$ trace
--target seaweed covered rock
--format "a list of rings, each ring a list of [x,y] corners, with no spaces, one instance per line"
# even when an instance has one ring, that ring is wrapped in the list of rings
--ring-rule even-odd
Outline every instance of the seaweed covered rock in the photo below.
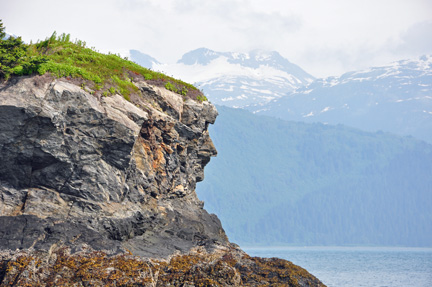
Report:
[[[4,255],[0,253],[0,259],[3,263],[0,267],[0,281],[3,286],[147,286],[279,286],[301,287],[306,286],[324,286],[321,282],[302,268],[287,261],[275,258],[267,259],[252,257],[237,249],[229,248],[220,248],[209,253],[202,248],[195,248],[186,254],[180,254],[172,256],[165,260],[137,257],[130,254],[122,254],[110,256],[100,251],[87,252],[83,251],[71,254],[69,249],[61,248],[48,255],[38,255],[26,252],[18,252],[6,255],[8,261],[2,260]]]

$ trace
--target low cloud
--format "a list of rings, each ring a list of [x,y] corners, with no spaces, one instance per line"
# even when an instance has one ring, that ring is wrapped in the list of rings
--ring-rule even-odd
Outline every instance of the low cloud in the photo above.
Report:
[[[412,26],[405,32],[401,35],[401,42],[396,48],[396,52],[400,52],[408,54],[428,54],[432,53],[432,21],[430,22],[424,22],[418,23]]]
[[[246,52],[257,48],[277,51],[315,76],[338,75],[345,71],[358,69],[366,66],[383,64],[405,57],[415,57],[419,54],[432,54],[432,3],[428,0],[392,1],[359,0],[353,1],[331,0],[324,2],[317,0],[294,0],[290,1],[274,0],[180,0],[115,0],[93,1],[77,0],[68,2],[49,0],[0,0],[0,15],[9,33],[20,35],[27,41],[41,39],[51,35],[53,31],[69,33],[102,51],[126,54],[129,49],[135,49],[152,56],[165,63],[174,63],[185,53],[199,47],[205,47],[218,51]]]

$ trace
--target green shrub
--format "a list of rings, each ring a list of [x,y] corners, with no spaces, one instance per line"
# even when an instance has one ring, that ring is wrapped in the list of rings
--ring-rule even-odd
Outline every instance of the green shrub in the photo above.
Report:
[[[147,80],[152,80],[153,79],[153,75],[149,73],[145,73],[147,74],[144,74],[144,78]]]
[[[200,102],[207,101],[208,101],[207,97],[203,95],[198,95],[196,99],[198,99],[196,100]]]
[[[180,93],[182,96],[186,96],[188,92],[188,89],[186,87],[182,87],[182,89]]]
[[[165,85],[165,87],[166,89],[171,91],[176,92],[178,91],[174,84],[170,82],[167,82]]]

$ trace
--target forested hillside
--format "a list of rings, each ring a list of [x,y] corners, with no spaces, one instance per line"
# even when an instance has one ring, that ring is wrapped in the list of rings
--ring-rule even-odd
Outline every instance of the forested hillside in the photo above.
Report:
[[[219,153],[206,168],[204,181],[198,185],[199,196],[205,203],[205,208],[219,216],[230,238],[237,243],[250,244],[375,245],[432,246],[432,153],[432,145],[409,137],[400,137],[385,133],[370,133],[342,126],[290,122],[254,115],[249,112],[218,106],[220,114],[214,126],[210,127],[210,134]]]

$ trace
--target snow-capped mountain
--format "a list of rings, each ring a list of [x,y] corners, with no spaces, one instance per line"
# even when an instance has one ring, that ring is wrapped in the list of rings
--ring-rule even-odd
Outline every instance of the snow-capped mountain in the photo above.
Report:
[[[274,116],[289,120],[312,122],[320,122],[332,124],[342,124],[370,131],[387,131],[403,135],[411,135],[432,143],[432,56],[424,56],[416,60],[403,60],[387,66],[371,68],[363,71],[350,72],[338,77],[331,77],[317,80],[310,84],[298,89],[287,96],[274,100],[264,106],[248,107],[256,113]]]
[[[255,50],[249,53],[216,52],[205,48],[200,48],[187,53],[175,64],[161,64],[154,60],[150,67],[148,60],[145,66],[168,74],[194,84],[204,91],[207,97],[214,103],[234,107],[245,107],[251,105],[262,105],[272,100],[283,96],[299,87],[312,82],[314,78],[296,65],[291,63],[276,52],[270,52],[259,50]],[[140,64],[144,64],[136,55],[131,52],[131,59]]]

